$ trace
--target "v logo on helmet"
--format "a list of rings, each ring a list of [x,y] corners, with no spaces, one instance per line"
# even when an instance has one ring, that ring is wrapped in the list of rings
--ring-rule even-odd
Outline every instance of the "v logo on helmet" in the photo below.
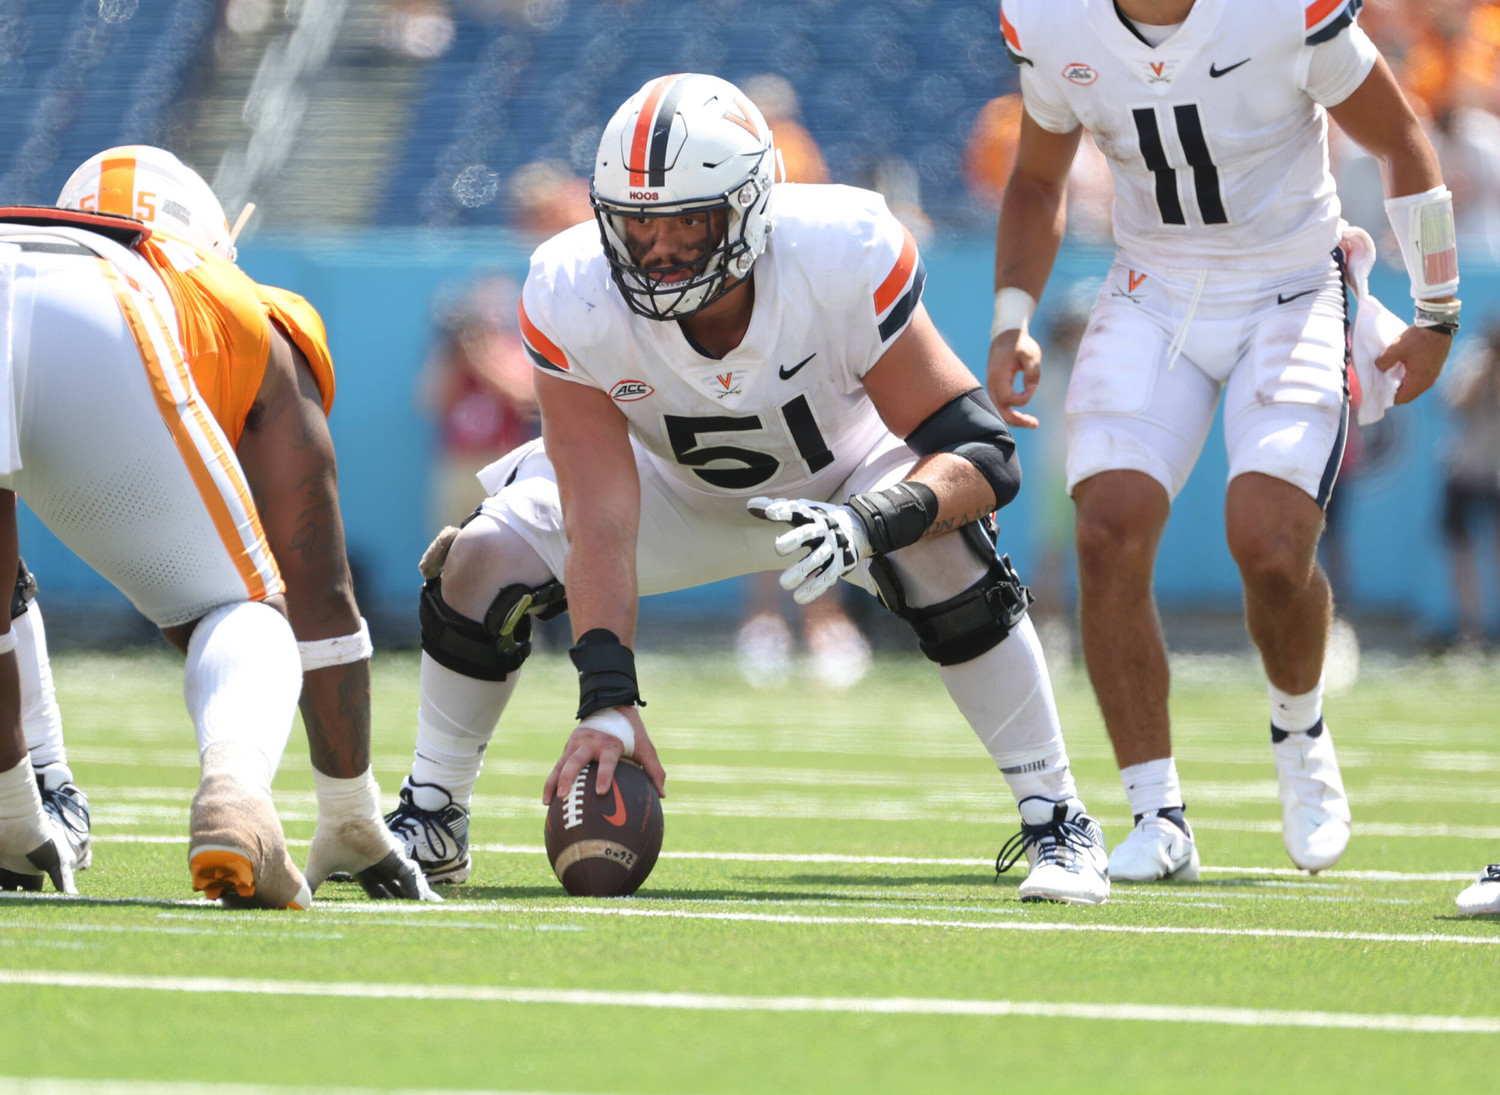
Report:
[[[748,110],[742,102],[736,99],[733,108],[724,112],[723,117],[733,123],[742,127],[754,137],[760,139],[761,135],[750,116]]]

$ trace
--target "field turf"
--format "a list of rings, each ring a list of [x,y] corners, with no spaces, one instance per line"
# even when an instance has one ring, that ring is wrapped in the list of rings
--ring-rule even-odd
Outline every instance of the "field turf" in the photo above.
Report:
[[[8,894],[0,903],[0,1093],[441,1090],[568,1093],[1465,1091],[1492,1088],[1500,1024],[1500,918],[1460,918],[1452,898],[1500,849],[1500,668],[1477,663],[1367,660],[1360,683],[1326,706],[1355,810],[1355,840],[1337,869],[1314,878],[1291,870],[1282,845],[1262,683],[1248,659],[1179,661],[1172,699],[1179,763],[1206,870],[1200,883],[1117,887],[1097,910],[1017,902],[1020,868],[996,879],[992,858],[1018,826],[1004,783],[921,659],[888,654],[853,694],[795,679],[781,694],[751,691],[725,655],[641,659],[647,721],[669,771],[664,855],[636,899],[567,899],[542,854],[541,784],[569,727],[576,694],[572,669],[560,655],[537,656],[490,751],[474,804],[475,874],[439,907],[369,902],[355,885],[325,884],[308,913],[229,912],[195,899],[187,886],[185,831],[197,760],[172,655],[63,655],[55,663],[75,772],[92,799],[97,844],[78,899]],[[1063,672],[1055,682],[1081,791],[1114,843],[1131,824],[1100,720],[1083,674]],[[389,806],[409,759],[416,701],[416,657],[381,653],[376,660],[376,768]],[[295,857],[304,858],[316,811],[299,727],[275,785]]]

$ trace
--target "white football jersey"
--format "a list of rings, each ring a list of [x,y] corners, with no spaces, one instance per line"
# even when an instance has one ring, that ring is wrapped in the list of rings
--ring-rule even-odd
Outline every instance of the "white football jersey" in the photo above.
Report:
[[[1026,111],[1043,129],[1062,134],[1084,125],[1109,161],[1115,183],[1114,232],[1120,251],[1146,265],[1275,271],[1310,265],[1326,257],[1337,242],[1339,205],[1328,163],[1326,106],[1338,105],[1363,83],[1377,59],[1376,49],[1354,22],[1361,0],[1197,0],[1183,23],[1154,49],[1120,14],[1113,0],[1003,0],[1001,18],[1008,55],[1019,67]]]
[[[847,186],[779,184],[773,192],[769,243],[753,269],[755,299],[749,327],[741,344],[721,359],[707,357],[688,340],[678,322],[649,320],[632,313],[614,284],[596,224],[580,224],[552,238],[535,251],[522,294],[519,320],[527,350],[540,370],[606,391],[627,418],[632,435],[676,480],[708,494],[825,497],[888,432],[862,386],[862,378],[908,325],[920,298],[925,274],[913,239],[877,194]]]

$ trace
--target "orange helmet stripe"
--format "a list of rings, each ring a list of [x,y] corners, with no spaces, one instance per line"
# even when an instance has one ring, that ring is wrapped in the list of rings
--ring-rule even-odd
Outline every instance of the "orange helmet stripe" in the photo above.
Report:
[[[98,200],[98,212],[135,217],[135,182],[136,162],[134,156],[105,159],[101,164]]]
[[[630,156],[626,166],[630,173],[629,180],[631,186],[645,186],[649,143],[658,106],[668,90],[682,77],[680,73],[659,78],[652,86],[641,109],[632,138]]]

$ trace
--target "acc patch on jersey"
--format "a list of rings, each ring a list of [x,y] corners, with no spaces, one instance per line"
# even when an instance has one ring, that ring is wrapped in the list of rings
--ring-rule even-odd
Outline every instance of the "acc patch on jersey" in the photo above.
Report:
[[[621,759],[609,791],[601,796],[594,791],[597,761],[585,766],[564,794],[556,794],[549,807],[545,825],[545,847],[555,873],[568,893],[578,896],[624,896],[634,893],[648,876],[658,858],[664,831],[664,819],[659,797],[647,774],[637,765]]]

